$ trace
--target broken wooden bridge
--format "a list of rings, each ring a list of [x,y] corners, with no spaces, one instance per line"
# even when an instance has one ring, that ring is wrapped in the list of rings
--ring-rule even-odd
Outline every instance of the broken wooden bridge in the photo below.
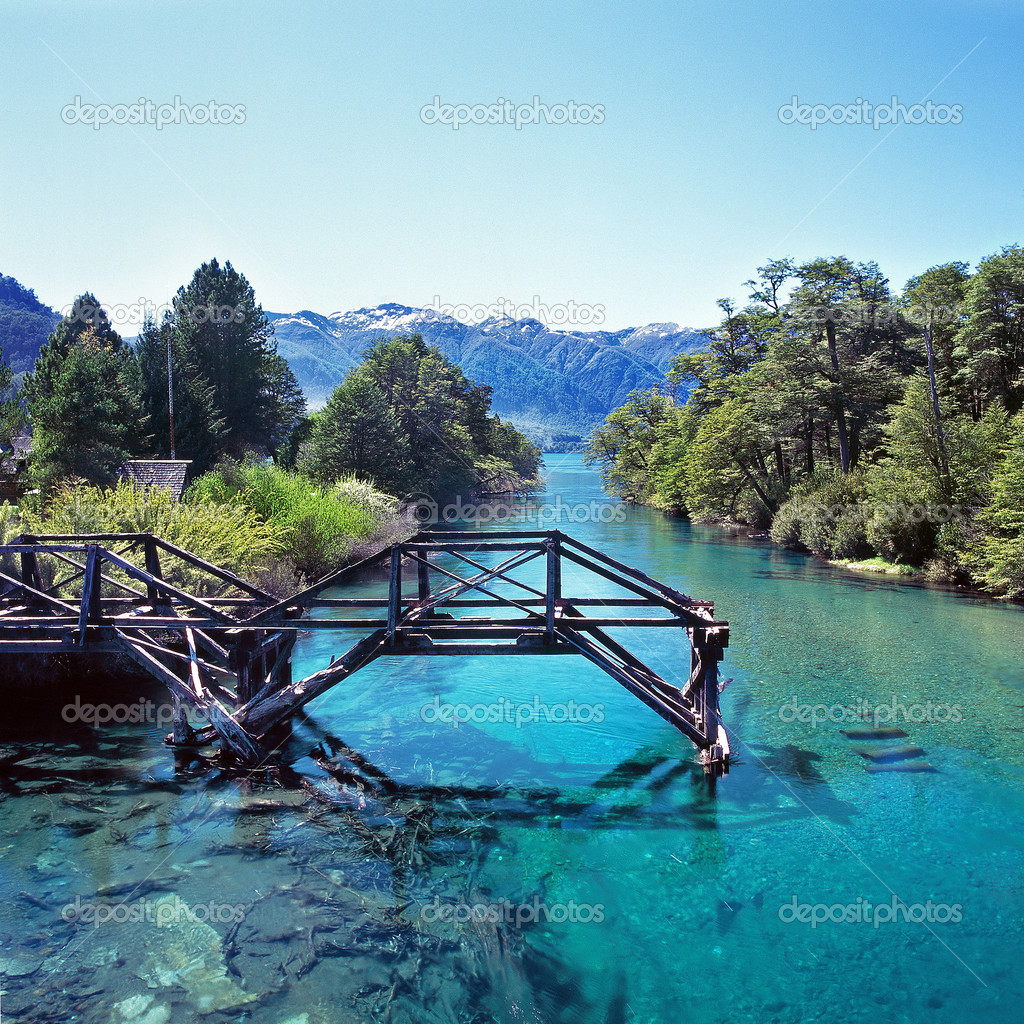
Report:
[[[219,741],[223,753],[249,765],[266,762],[291,714],[381,656],[526,655],[583,655],[694,742],[707,773],[718,776],[728,770],[730,751],[719,708],[718,664],[728,643],[728,623],[714,618],[712,602],[696,601],[560,531],[423,532],[335,573],[283,601],[241,578],[151,534],[114,534],[23,536],[0,548],[0,663],[15,655],[122,655],[168,686],[174,706],[174,730],[167,741],[181,745]],[[686,683],[674,686],[608,633],[610,629],[678,628],[686,632],[690,647]],[[358,630],[366,634],[328,666],[301,680],[292,679],[291,654],[298,632],[313,629]],[[386,597],[370,598],[325,596],[325,592],[376,574],[387,583]],[[563,593],[563,566],[573,568],[574,596]],[[195,713],[209,724],[196,731],[188,723]],[[312,616],[314,609],[330,609],[343,618]]]

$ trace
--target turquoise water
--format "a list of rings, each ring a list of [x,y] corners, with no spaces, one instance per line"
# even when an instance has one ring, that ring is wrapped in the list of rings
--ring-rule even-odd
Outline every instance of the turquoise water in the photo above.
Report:
[[[289,742],[286,768],[245,782],[191,764],[175,770],[157,723],[92,726],[62,720],[68,694],[33,693],[0,726],[4,762],[0,878],[4,1020],[337,1022],[360,1021],[936,1021],[1017,1021],[1021,1017],[1024,811],[1024,619],[1020,608],[843,570],[749,539],[612,504],[560,528],[698,599],[711,599],[732,628],[722,703],[734,755],[731,773],[710,788],[686,740],[597,669],[576,658],[384,658],[312,704]],[[547,493],[512,525],[550,525],[552,501],[583,512],[591,501],[604,502],[597,476],[573,456],[547,456]],[[431,707],[494,708],[502,698],[514,708],[575,702],[586,721],[433,721]],[[670,630],[637,630],[616,636],[669,680],[682,681],[689,667],[685,637]],[[121,902],[170,919],[174,899],[207,911],[210,923],[63,919],[61,911],[76,900],[111,912]],[[299,641],[294,669],[305,675],[345,649],[345,635],[317,631]],[[921,748],[907,763],[931,771],[872,772],[866,756],[899,744]],[[898,740],[851,740],[841,734],[874,713],[908,733]],[[575,597],[608,594],[612,586],[566,566],[562,589]],[[380,593],[381,582],[367,581],[347,594]],[[466,921],[473,907],[493,912],[491,921]]]

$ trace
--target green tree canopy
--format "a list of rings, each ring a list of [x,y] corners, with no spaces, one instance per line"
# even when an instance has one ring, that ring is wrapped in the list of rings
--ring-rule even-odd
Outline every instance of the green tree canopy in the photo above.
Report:
[[[70,315],[62,321],[41,350],[32,373],[25,377],[23,392],[34,438],[30,466],[32,482],[46,494],[63,479],[80,478],[97,485],[110,484],[127,458],[145,449],[148,441],[146,420],[141,411],[141,378],[135,354],[112,328],[96,300],[89,293],[77,299]]]

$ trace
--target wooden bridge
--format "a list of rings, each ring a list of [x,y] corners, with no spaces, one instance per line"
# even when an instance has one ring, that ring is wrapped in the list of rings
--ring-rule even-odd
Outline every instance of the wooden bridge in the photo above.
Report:
[[[148,534],[23,536],[0,548],[0,664],[19,654],[122,654],[169,687],[174,705],[174,729],[167,742],[182,745],[219,741],[223,755],[251,765],[267,760],[276,733],[298,709],[381,656],[521,655],[583,655],[692,740],[708,773],[715,777],[728,771],[729,746],[719,709],[718,664],[728,643],[728,624],[714,618],[712,602],[696,601],[561,532],[428,532],[419,534],[344,569],[283,601],[186,550]],[[682,688],[669,683],[606,632],[610,628],[681,628],[689,638],[688,678]],[[298,681],[292,679],[291,654],[299,630],[359,630],[366,635],[324,668]],[[376,598],[323,597],[324,592],[374,574],[387,578],[387,595]],[[562,569],[569,562],[588,593],[567,597],[563,592]],[[310,617],[317,608],[339,610],[344,617]],[[190,710],[210,724],[197,731],[189,725]]]

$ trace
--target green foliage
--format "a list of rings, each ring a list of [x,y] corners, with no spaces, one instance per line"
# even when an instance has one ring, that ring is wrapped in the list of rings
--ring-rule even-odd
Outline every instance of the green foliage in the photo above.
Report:
[[[0,346],[0,448],[9,444],[12,439],[18,432],[24,421],[24,413],[20,402],[12,395],[8,397],[4,397],[12,387],[13,371],[4,360],[4,351]]]
[[[512,427],[490,413],[490,387],[473,383],[434,346],[427,346],[420,335],[380,341],[364,353],[364,363],[352,370],[312,421],[309,440],[301,447],[296,463],[300,470],[324,482],[349,474],[374,481],[377,486],[396,494],[427,493],[440,502],[467,492],[523,488],[533,483],[540,463],[540,450]]]
[[[1012,245],[981,262],[973,278],[960,261],[936,266],[909,280],[901,296],[894,296],[876,264],[828,256],[797,265],[787,258],[760,267],[744,309],[722,299],[723,322],[711,332],[707,353],[680,355],[673,364],[671,379],[695,385],[684,407],[659,392],[635,393],[593,433],[587,455],[611,491],[662,508],[700,518],[768,523],[777,542],[848,560],[876,553],[892,563],[924,566],[931,577],[984,586],[1003,595],[1021,594],[1021,435],[1008,418],[1024,407],[1024,248]]]
[[[146,323],[138,341],[145,410],[154,422],[157,452],[165,457],[169,454],[167,350],[170,346],[173,371],[176,455],[192,459],[196,472],[206,469],[222,452],[239,455],[253,449],[276,453],[305,415],[305,402],[293,372],[277,351],[271,325],[246,278],[226,262],[222,267],[216,259],[197,268],[189,284],[179,289],[161,324]]]
[[[240,504],[208,502],[176,503],[168,491],[160,489],[143,490],[129,481],[119,481],[116,486],[108,488],[64,485],[57,489],[42,510],[22,505],[18,531],[32,534],[125,533],[151,533],[245,578],[255,578],[282,552],[282,543],[274,527]],[[163,555],[161,562],[163,573],[170,582],[198,594],[210,593],[210,582],[202,572],[175,558]]]
[[[297,574],[306,579],[317,579],[342,565],[352,553],[357,542],[366,540],[391,528],[395,519],[396,501],[363,482],[348,478],[329,485],[298,473],[290,473],[277,466],[225,462],[199,478],[186,493],[184,502],[190,505],[223,504],[243,508],[272,530],[286,559]]]
[[[376,480],[380,486],[396,491],[407,489],[411,471],[409,440],[384,392],[368,374],[353,372],[331,395],[324,408],[313,417],[309,440],[303,447],[296,460],[298,468],[319,480],[328,481],[345,472]]]
[[[998,404],[1012,416],[1024,406],[1024,248],[1014,244],[982,261],[976,273],[967,285],[964,301],[965,320],[956,335],[954,355],[957,365],[954,378],[962,404],[976,420],[991,404]]]
[[[226,424],[215,404],[214,387],[206,378],[195,351],[189,348],[175,327],[173,317],[167,316],[159,329],[150,319],[144,324],[136,343],[136,350],[142,378],[142,404],[153,427],[155,453],[162,458],[170,458],[169,414],[167,378],[167,352],[170,345],[173,368],[175,452],[177,457],[192,459],[194,472],[201,472],[214,461],[224,445],[227,434]]]
[[[62,481],[75,478],[99,485],[111,484],[124,461],[146,444],[146,422],[141,413],[141,378],[135,354],[112,328],[95,298],[88,293],[77,299],[69,316],[61,321],[40,352],[33,371],[24,380],[23,393],[33,432],[33,447],[30,460],[31,479],[47,495]]]
[[[849,559],[869,554],[865,533],[870,507],[864,474],[860,472],[845,474],[833,471],[820,473],[806,480],[780,508],[772,523],[770,536],[778,543],[791,547],[802,547],[833,559]]]
[[[1024,596],[1024,412],[1014,418],[1006,446],[992,476],[990,504],[980,513],[979,519],[986,532],[981,546],[980,575],[987,588],[998,594],[1013,598]]]
[[[656,488],[652,473],[651,457],[654,447],[661,438],[673,406],[671,399],[654,389],[647,391],[632,392],[624,405],[609,415],[603,425],[594,431],[585,454],[585,462],[599,467],[605,487],[621,497],[640,502],[650,501]]]

